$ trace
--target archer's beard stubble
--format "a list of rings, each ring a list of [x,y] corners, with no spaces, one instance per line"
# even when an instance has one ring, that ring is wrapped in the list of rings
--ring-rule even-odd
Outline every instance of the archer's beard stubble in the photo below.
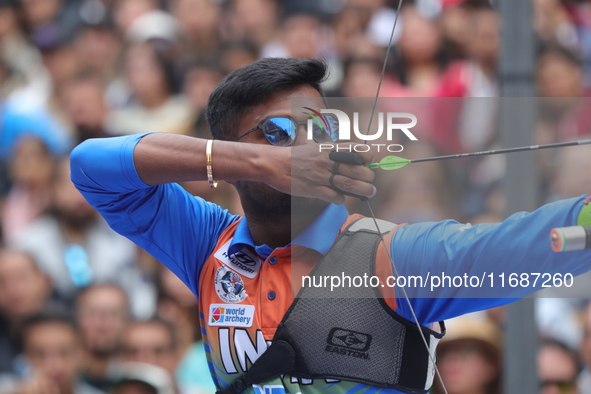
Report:
[[[283,217],[294,216],[302,214],[319,213],[328,203],[318,199],[293,196],[276,190],[264,183],[257,182],[241,181],[240,184],[242,203],[245,210],[266,217]]]

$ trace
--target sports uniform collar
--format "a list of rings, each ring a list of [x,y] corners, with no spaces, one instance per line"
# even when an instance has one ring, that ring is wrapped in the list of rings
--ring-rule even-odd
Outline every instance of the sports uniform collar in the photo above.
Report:
[[[344,205],[329,204],[321,214],[300,234],[291,243],[315,250],[323,255],[326,254],[332,245],[341,227],[349,215]],[[274,250],[266,245],[255,246],[245,215],[238,224],[233,238],[230,244],[228,251],[231,255],[237,252],[247,245],[253,247],[260,256],[267,258]]]

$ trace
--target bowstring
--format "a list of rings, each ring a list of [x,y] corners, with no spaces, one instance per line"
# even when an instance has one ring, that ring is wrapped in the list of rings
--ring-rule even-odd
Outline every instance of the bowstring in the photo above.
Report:
[[[373,118],[379,97],[379,95],[386,69],[395,31],[400,13],[401,7],[404,0],[399,0],[396,13],[385,56],[379,82],[370,117],[366,134],[366,136],[369,135]],[[397,289],[401,289],[412,316],[420,334],[422,340],[425,346],[431,362],[434,367],[435,372],[445,394],[448,394],[448,392],[436,363],[435,356],[432,352],[427,341],[421,325],[404,286]],[[370,213],[382,243],[387,252],[388,257],[392,265],[395,277],[400,277],[399,273],[392,257],[391,252],[387,246],[370,203],[368,198],[366,202]],[[363,143],[367,145],[367,138]],[[434,347],[433,352],[436,351]]]

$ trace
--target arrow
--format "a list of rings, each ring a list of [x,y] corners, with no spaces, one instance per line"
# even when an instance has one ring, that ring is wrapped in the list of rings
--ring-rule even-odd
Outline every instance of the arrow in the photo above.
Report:
[[[380,168],[384,170],[394,170],[402,168],[409,164],[414,163],[434,161],[453,159],[477,156],[483,156],[501,154],[529,151],[544,149],[565,147],[591,144],[591,139],[586,140],[567,142],[528,146],[484,151],[434,157],[417,159],[408,159],[396,156],[385,156],[380,162],[364,164],[367,168]]]

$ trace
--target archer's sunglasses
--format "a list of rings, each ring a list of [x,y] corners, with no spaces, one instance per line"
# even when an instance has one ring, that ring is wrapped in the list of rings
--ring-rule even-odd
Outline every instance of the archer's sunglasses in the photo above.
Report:
[[[237,138],[235,142],[258,130],[262,130],[268,143],[275,146],[291,146],[297,137],[298,126],[302,125],[306,126],[308,121],[297,122],[289,117],[283,116],[278,116],[265,119],[262,123]],[[339,127],[337,118],[330,115],[323,115],[323,119],[316,118],[312,119],[313,140],[319,143],[326,142],[336,142],[338,139],[338,133]]]

